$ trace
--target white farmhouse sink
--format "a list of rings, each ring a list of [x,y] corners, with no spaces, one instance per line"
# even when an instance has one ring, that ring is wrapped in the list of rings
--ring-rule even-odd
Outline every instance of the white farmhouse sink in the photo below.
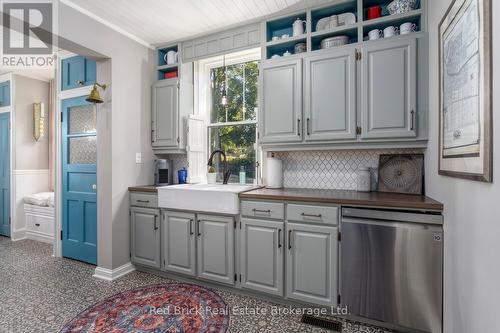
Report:
[[[225,185],[221,184],[183,184],[161,187],[158,188],[158,203],[160,208],[184,210],[213,213],[239,215],[239,193],[255,189],[259,186],[249,185],[229,184]]]

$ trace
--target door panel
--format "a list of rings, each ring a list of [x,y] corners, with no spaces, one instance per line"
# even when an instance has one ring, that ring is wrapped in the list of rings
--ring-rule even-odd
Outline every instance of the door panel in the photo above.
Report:
[[[283,280],[284,258],[283,247],[284,249],[284,223],[242,218],[241,241],[241,259],[242,287],[260,291],[276,295],[283,296]]]
[[[341,139],[356,139],[356,50],[352,48],[318,56],[308,57],[305,61],[306,72],[305,85],[305,95],[306,141],[323,141]]]
[[[162,225],[161,229],[162,237],[162,242],[163,270],[170,271],[195,276],[196,272],[196,253],[195,218],[195,214],[176,212],[164,212],[162,218]]]
[[[160,234],[158,217],[159,213],[157,209],[131,207],[131,261],[138,264],[160,269]]]
[[[10,81],[8,81],[0,83],[0,107],[5,107],[10,106]]]
[[[178,145],[178,106],[178,80],[163,80],[153,86],[153,97],[152,120],[152,147],[174,147]]]
[[[287,297],[298,300],[317,304],[330,306],[337,304],[337,236],[338,228],[299,224],[291,223],[287,223]]]
[[[11,233],[10,222],[10,113],[0,113],[0,190],[0,235],[10,237]]]
[[[62,90],[78,88],[82,86],[86,86],[94,84],[96,81],[96,62],[81,56],[77,56],[69,58],[63,59],[61,63],[62,70],[61,71],[61,86]]]
[[[282,61],[277,63],[264,63],[261,68],[261,102],[260,131],[260,141],[264,143],[281,142],[293,142],[302,141],[302,71],[301,60]]]
[[[97,181],[96,173],[97,159],[96,112],[94,105],[90,104],[82,97],[62,100],[63,121],[62,126],[62,226],[62,252],[63,256],[97,265],[97,205],[96,201]]]
[[[376,43],[363,47],[362,64],[362,139],[376,138],[416,137],[416,99],[417,87],[416,58],[417,46],[416,39]]]
[[[197,223],[198,233],[198,277],[223,283],[234,285],[234,218],[221,216],[199,215]]]

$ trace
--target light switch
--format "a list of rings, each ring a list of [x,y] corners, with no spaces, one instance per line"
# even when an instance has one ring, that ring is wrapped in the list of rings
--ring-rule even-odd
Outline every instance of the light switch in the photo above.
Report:
[[[136,164],[141,164],[142,162],[142,154],[140,153],[136,153],[136,158],[135,156],[136,162]]]

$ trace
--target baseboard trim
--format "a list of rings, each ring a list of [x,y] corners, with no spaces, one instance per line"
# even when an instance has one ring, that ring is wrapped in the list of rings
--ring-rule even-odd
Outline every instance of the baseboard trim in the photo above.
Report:
[[[24,228],[16,230],[14,230],[12,231],[11,236],[11,240],[13,241],[17,241],[22,240],[27,238],[26,235],[26,229]]]
[[[109,269],[100,267],[96,267],[93,277],[96,278],[108,281],[113,281],[117,279],[134,271],[135,270],[135,266],[129,262],[115,269]]]
[[[54,237],[50,235],[45,235],[47,234],[40,233],[33,231],[27,231],[26,234],[26,239],[29,239],[37,241],[46,243],[53,244],[54,240]]]

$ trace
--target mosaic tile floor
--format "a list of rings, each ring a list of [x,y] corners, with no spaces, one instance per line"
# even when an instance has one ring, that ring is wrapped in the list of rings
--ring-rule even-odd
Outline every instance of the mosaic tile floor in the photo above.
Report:
[[[29,332],[44,333],[58,332],[66,322],[70,320],[81,311],[93,304],[107,297],[122,291],[141,286],[159,283],[175,283],[175,281],[145,273],[134,272],[113,282],[108,282],[92,278],[94,266],[63,258],[53,258],[51,245],[28,240],[13,242],[9,239],[0,236],[0,332],[13,333]],[[258,332],[263,333],[283,333],[332,332],[300,323],[300,315],[270,315],[272,308],[279,305],[256,298],[245,296],[223,290],[213,288],[230,307],[267,309],[268,314],[248,315],[231,315],[230,333]],[[341,333],[387,333],[385,330],[346,322]]]

